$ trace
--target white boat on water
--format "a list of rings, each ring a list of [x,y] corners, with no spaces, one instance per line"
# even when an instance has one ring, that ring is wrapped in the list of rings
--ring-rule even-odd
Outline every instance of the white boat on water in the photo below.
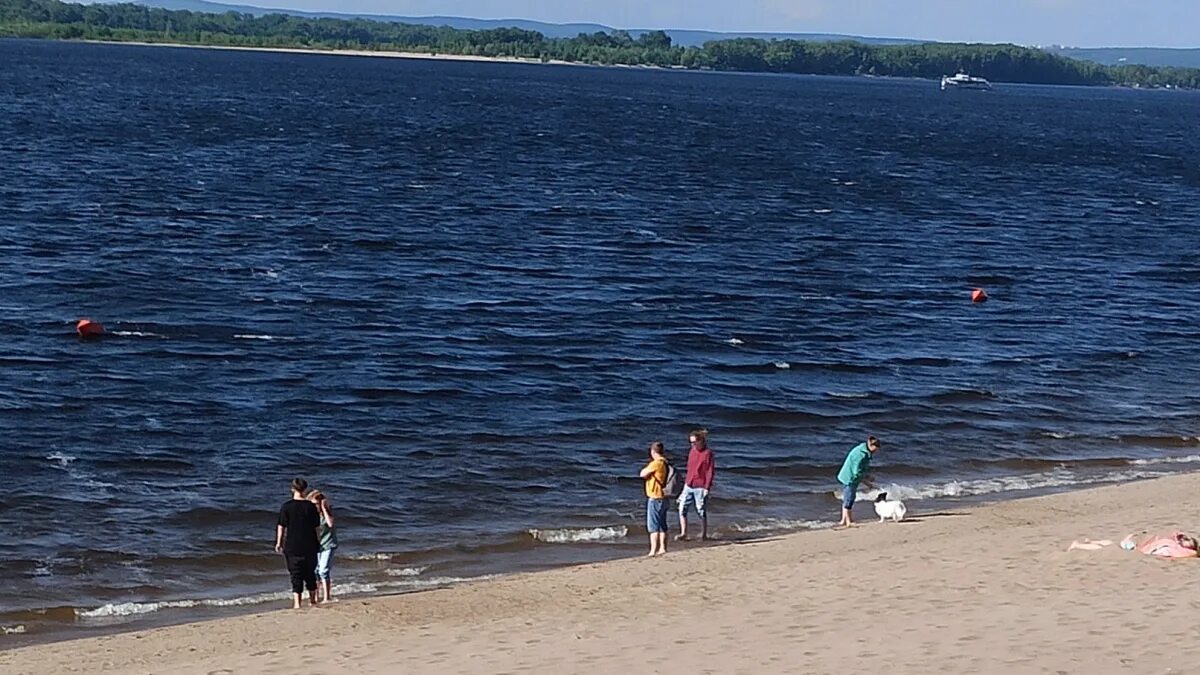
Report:
[[[991,90],[992,86],[990,82],[984,78],[971,76],[961,72],[953,76],[943,76],[941,80],[941,88],[943,91],[949,89],[968,89]]]

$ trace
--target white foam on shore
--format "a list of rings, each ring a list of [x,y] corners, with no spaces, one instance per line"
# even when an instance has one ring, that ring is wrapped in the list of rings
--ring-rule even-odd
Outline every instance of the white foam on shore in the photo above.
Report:
[[[1139,459],[1131,460],[1130,464],[1142,466],[1148,465],[1171,464],[1179,464],[1196,463],[1200,462],[1200,455],[1189,455],[1180,457],[1170,457],[1146,459]]]
[[[244,597],[223,599],[185,600],[140,603],[136,602],[111,603],[89,610],[76,610],[77,617],[86,619],[140,615],[171,608],[222,607],[232,607],[252,605],[289,599],[291,594],[287,592],[277,592]]]
[[[15,626],[0,626],[0,631],[3,631],[3,635],[24,634],[26,631],[26,625],[17,625]]]
[[[769,518],[740,524],[734,524],[729,527],[737,532],[750,533],[784,530],[807,530],[828,529],[836,524],[831,521],[805,520],[797,520]]]
[[[945,483],[917,486],[891,484],[858,493],[858,500],[872,501],[880,494],[886,492],[892,500],[911,500],[934,499],[941,497],[963,497],[1061,487],[1068,487],[1123,482],[1167,475],[1161,472],[1136,470],[1130,470],[1086,476],[1081,476],[1072,471],[1060,469],[1054,471],[1022,475],[951,481]],[[840,491],[835,491],[835,495],[840,499]]]
[[[527,532],[538,542],[558,544],[565,543],[587,543],[613,541],[624,538],[628,535],[628,528],[624,526],[615,526],[584,529],[555,529],[547,530],[531,529]]]
[[[221,608],[247,606],[291,600],[290,592],[275,592],[235,598],[189,599],[171,601],[110,603],[96,608],[85,610],[75,609],[78,619],[96,619],[142,615],[167,609],[212,608]],[[389,590],[437,587],[490,579],[496,575],[487,575],[476,577],[435,577],[427,579],[408,579],[371,583],[357,583],[335,584],[333,588],[334,596],[371,594]]]
[[[410,568],[388,569],[384,571],[386,575],[399,577],[411,577],[418,576],[428,569],[427,565],[420,567]]]
[[[351,560],[366,561],[390,561],[395,554],[391,553],[351,553],[343,554],[339,553],[338,556],[339,557]]]

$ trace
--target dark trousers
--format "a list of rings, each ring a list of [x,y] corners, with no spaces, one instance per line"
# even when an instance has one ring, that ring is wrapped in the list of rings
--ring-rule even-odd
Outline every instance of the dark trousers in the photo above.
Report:
[[[306,589],[311,592],[316,590],[316,573],[317,559],[316,555],[299,555],[285,554],[285,560],[290,577],[293,594],[301,594]]]

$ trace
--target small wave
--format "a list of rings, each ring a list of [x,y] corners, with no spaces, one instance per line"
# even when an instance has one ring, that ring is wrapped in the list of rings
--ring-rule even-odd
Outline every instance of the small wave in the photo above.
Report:
[[[149,613],[173,608],[218,607],[238,607],[288,599],[291,594],[287,592],[276,592],[243,597],[223,599],[186,600],[139,603],[135,602],[111,603],[89,610],[76,610],[77,617],[86,619],[131,616]]]
[[[834,526],[833,521],[801,520],[780,519],[770,518],[744,523],[731,525],[730,529],[742,533],[752,533],[770,531],[795,530],[809,530],[826,529]]]
[[[773,363],[774,367],[778,369],[791,369],[791,364],[787,362],[780,361]]]
[[[957,360],[946,358],[922,356],[913,357],[893,359],[892,362],[898,365],[924,367],[950,367],[958,364]]]
[[[1047,431],[1042,431],[1039,435],[1055,439],[1065,439],[1074,438],[1076,434],[1069,432]]]
[[[971,389],[957,390],[939,393],[931,396],[930,400],[939,403],[945,403],[968,402],[993,400],[998,398],[993,392],[981,389],[977,390]]]
[[[1193,447],[1200,446],[1200,437],[1186,436],[1154,436],[1132,435],[1121,435],[1113,438],[1122,444],[1131,445],[1139,445],[1153,447]]]
[[[232,598],[190,599],[170,601],[109,603],[93,609],[75,609],[75,615],[81,619],[98,619],[141,615],[168,609],[182,609],[206,607],[219,608],[248,606],[291,599],[291,593],[284,591]],[[361,583],[353,582],[334,585],[333,590],[335,595],[359,595],[375,593],[389,589],[438,587],[491,579],[496,575],[486,575],[477,577],[438,577],[426,579],[410,579],[373,583]]]
[[[616,526],[614,527],[602,527],[586,529],[555,529],[547,530],[531,529],[527,531],[534,539],[543,543],[582,543],[612,541],[624,538],[628,535],[628,528],[624,526]]]
[[[725,341],[728,344],[734,346],[739,346],[745,344],[743,340],[736,338],[731,338]]]
[[[1141,459],[1131,460],[1130,464],[1142,466],[1149,465],[1174,464],[1179,464],[1200,463],[1200,455],[1190,455],[1181,457],[1170,457],[1146,459]]]
[[[859,493],[858,499],[871,502],[880,494],[885,492],[894,499],[909,500],[935,499],[942,497],[964,497],[1052,488],[1114,483],[1163,476],[1161,472],[1130,470],[1086,476],[1065,469],[1024,475],[954,481],[943,483],[918,486],[891,484]],[[841,493],[834,493],[839,499]]]
[[[44,458],[50,461],[57,462],[60,467],[65,469],[72,463],[76,461],[78,458],[61,452],[55,451]]]
[[[384,572],[389,576],[404,577],[409,577],[418,576],[428,569],[428,566],[423,566],[421,567],[411,568],[389,569]]]
[[[111,335],[123,337],[149,337],[164,338],[165,336],[157,333],[141,331],[126,331],[119,330],[115,331],[111,331]]]
[[[855,399],[861,399],[868,398],[872,395],[868,392],[840,392],[832,391],[827,393],[827,395],[834,398]]]
[[[356,553],[340,554],[339,552],[338,557],[351,560],[370,561],[389,561],[396,555],[392,553]]]
[[[812,213],[820,215],[829,214],[833,212],[833,209],[824,208],[822,209],[816,209],[812,210]]]
[[[289,340],[293,338],[269,335],[249,334],[234,334],[233,339],[256,340],[272,341],[277,340]]]

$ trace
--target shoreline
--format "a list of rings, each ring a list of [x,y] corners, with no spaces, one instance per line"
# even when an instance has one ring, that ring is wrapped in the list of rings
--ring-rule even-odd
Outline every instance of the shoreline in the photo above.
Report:
[[[720,73],[724,74],[848,78],[866,80],[938,82],[938,78],[859,74],[786,73],[765,71],[737,70],[720,71],[708,68],[667,67],[649,64],[609,64],[510,56],[496,57],[472,55],[426,52],[286,47],[270,47],[227,45],[208,45],[172,42],[42,38],[12,38],[87,44],[239,51],[250,52],[335,56],[369,57],[458,62],[564,66],[694,73]],[[1198,91],[1179,87],[1147,87],[1117,84],[1097,85],[1065,84],[1046,84],[1002,81],[994,83],[1003,86],[1042,86],[1079,88],[1120,89],[1135,91]]]
[[[248,588],[244,595],[226,594],[148,599],[111,600],[102,606],[56,607],[16,610],[0,624],[0,651],[151,630],[273,612],[284,606],[286,593],[273,586]],[[496,564],[472,564],[470,572],[439,570],[426,576],[421,561],[405,560],[399,576],[409,577],[410,568],[422,570],[411,575],[413,582],[408,583],[350,575],[335,579],[335,588],[344,585],[338,597],[357,602],[457,587],[461,585],[589,565],[604,564],[640,557],[645,545],[645,532],[637,529],[600,544],[589,541],[545,543],[539,553],[535,543],[523,559]],[[1188,468],[1170,468],[1159,472],[1103,475],[1076,483],[1053,483],[985,492],[906,498],[910,511],[985,509],[993,505],[1191,474]],[[803,511],[781,518],[770,517],[748,521],[717,521],[715,539],[705,544],[693,543],[686,548],[702,549],[751,543],[770,538],[801,536],[829,529],[835,524],[840,494],[830,492],[828,518]],[[412,552],[375,553],[351,551],[339,567],[355,566],[364,560],[380,560],[379,556],[412,556]],[[860,495],[859,517],[872,515],[868,496]],[[45,610],[60,617],[48,621],[35,617]],[[76,612],[72,621],[60,618],[65,609]],[[886,490],[904,490],[906,486],[884,484]],[[961,478],[961,485],[972,482],[969,478]],[[491,544],[497,546],[508,549],[512,544]],[[1164,467],[1175,467],[1169,458]],[[588,527],[563,529],[586,531]],[[489,556],[485,549],[475,555]],[[980,478],[985,483],[996,479]]]
[[[113,40],[61,40],[68,42],[76,42],[88,44],[183,48],[190,49],[223,50],[293,54],[369,57],[489,63],[514,63],[530,65],[552,65],[598,67],[606,67],[601,64],[592,64],[559,60],[546,60],[524,57],[498,57],[422,52],[365,50],[359,49],[338,49],[287,47],[271,47],[220,45],[208,45],[168,42],[129,41]],[[629,68],[669,70],[655,66],[623,66]]]
[[[0,671],[21,673],[84,672],[286,672],[302,664],[316,672],[393,672],[397,669],[485,673],[508,669],[549,672],[585,666],[601,672],[666,672],[681,668],[731,672],[768,672],[825,671],[850,663],[866,669],[886,654],[901,672],[993,672],[1025,668],[1081,670],[1084,665],[1109,671],[1134,662],[1140,672],[1200,655],[1189,621],[1196,604],[1176,597],[1200,572],[1200,560],[1162,561],[1111,547],[1097,552],[1065,551],[1074,538],[1117,539],[1133,531],[1200,530],[1188,501],[1200,488],[1200,474],[1191,473],[960,508],[910,503],[910,520],[901,524],[867,522],[849,531],[817,530],[709,547],[678,548],[660,559],[633,558],[506,576],[415,593],[347,599],[333,606],[294,613],[289,610],[266,611],[199,622],[0,650]],[[660,643],[672,646],[648,657],[646,650]],[[1170,641],[1185,646],[1171,654],[1161,647]],[[561,639],[578,648],[564,657]]]

